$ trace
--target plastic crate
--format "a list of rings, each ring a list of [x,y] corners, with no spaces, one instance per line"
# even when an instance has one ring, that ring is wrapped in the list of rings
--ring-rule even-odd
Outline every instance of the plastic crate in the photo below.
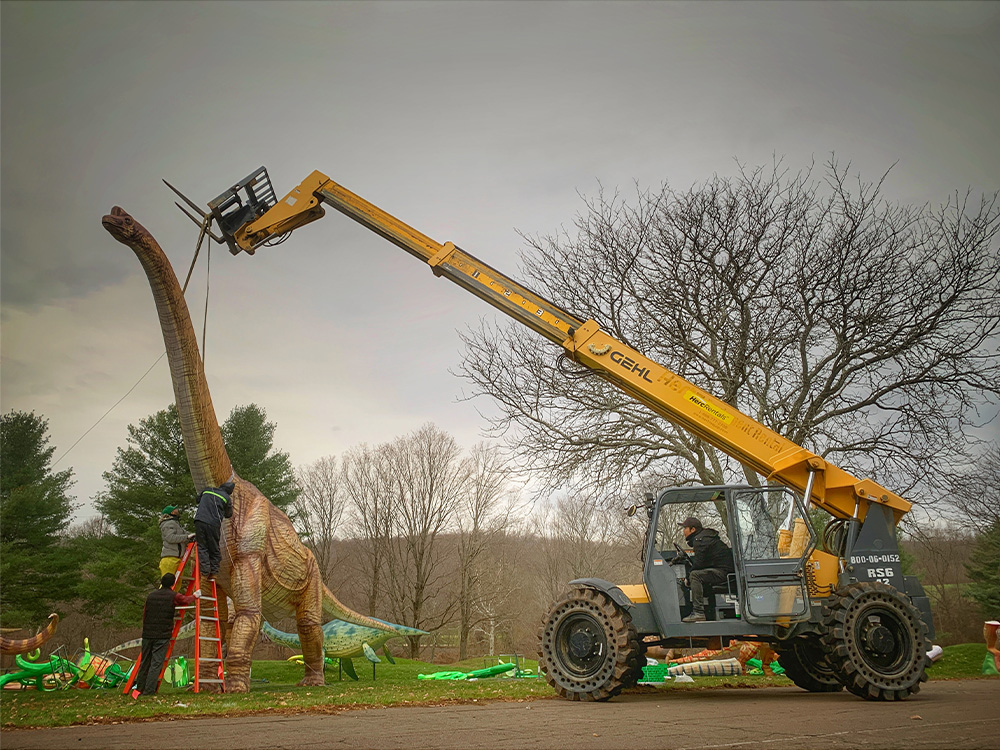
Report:
[[[657,664],[655,665],[648,665],[643,667],[643,678],[638,682],[664,682],[668,675],[669,666],[665,664]]]

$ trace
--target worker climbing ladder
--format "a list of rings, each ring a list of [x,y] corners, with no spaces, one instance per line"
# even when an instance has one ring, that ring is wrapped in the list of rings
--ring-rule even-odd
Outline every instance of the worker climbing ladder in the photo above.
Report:
[[[157,681],[159,687],[170,659],[179,632],[189,613],[193,615],[194,629],[194,663],[193,692],[201,692],[202,685],[217,684],[224,691],[221,627],[218,612],[218,595],[214,578],[206,579],[207,591],[202,588],[202,580],[196,542],[191,542],[187,546],[175,575],[174,590],[189,596],[201,589],[203,593],[193,605],[177,606],[172,634]],[[141,656],[135,663],[123,692],[127,694],[131,691],[141,664]],[[202,677],[202,664],[211,665],[213,677]],[[184,575],[189,568],[192,574]]]

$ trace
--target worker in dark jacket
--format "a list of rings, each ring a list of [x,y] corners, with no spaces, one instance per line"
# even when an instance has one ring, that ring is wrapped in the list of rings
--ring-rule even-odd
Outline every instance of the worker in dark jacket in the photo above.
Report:
[[[198,507],[194,521],[195,531],[198,547],[198,560],[201,574],[213,579],[218,575],[221,564],[220,538],[223,519],[232,517],[233,511],[231,495],[234,489],[234,482],[231,480],[218,487],[206,488],[198,497]]]
[[[725,584],[729,574],[735,572],[735,566],[732,550],[723,542],[715,529],[703,527],[702,522],[697,517],[688,517],[679,524],[688,544],[693,549],[694,555],[690,558],[691,570],[688,576],[691,588],[692,606],[692,613],[684,618],[683,623],[706,621],[704,591],[705,587]]]
[[[134,682],[131,697],[136,700],[140,695],[152,695],[156,693],[159,685],[159,678],[168,646],[173,633],[176,606],[189,606],[201,597],[201,590],[196,590],[190,597],[171,590],[175,582],[175,576],[170,572],[161,578],[159,586],[147,596],[143,613],[143,625],[139,671]]]

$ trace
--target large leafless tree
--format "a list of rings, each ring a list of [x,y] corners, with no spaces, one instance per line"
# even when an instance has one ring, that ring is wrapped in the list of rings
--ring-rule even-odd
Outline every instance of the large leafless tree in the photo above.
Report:
[[[455,522],[457,532],[459,659],[467,658],[470,637],[474,630],[483,626],[489,640],[494,643],[504,604],[512,594],[510,578],[504,574],[508,561],[504,559],[505,548],[503,543],[511,527],[511,518],[517,506],[507,462],[496,445],[480,443],[473,447],[465,462],[466,488],[456,509]]]
[[[384,447],[393,481],[393,530],[386,558],[388,600],[392,616],[399,622],[429,631],[438,629],[453,618],[457,601],[449,587],[451,583],[439,538],[451,528],[456,509],[467,488],[468,476],[462,461],[460,448],[452,436],[429,423],[413,433],[395,440]],[[419,648],[419,637],[410,637],[410,656],[415,659]]]
[[[335,539],[343,530],[342,525],[347,499],[342,478],[342,471],[335,456],[327,456],[296,470],[296,479],[300,492],[294,504],[296,522],[302,533],[303,538],[313,552],[325,581],[330,582],[337,561]]]
[[[520,273],[530,286],[577,316],[594,319],[614,336],[794,441],[861,475],[873,476],[900,492],[918,496],[952,456],[970,450],[978,406],[1000,394],[1000,363],[995,346],[1000,325],[997,195],[956,194],[943,205],[914,207],[892,203],[884,194],[884,180],[867,184],[832,159],[819,179],[810,170],[791,176],[780,166],[741,170],[735,178],[716,177],[686,191],[664,186],[629,199],[600,192],[577,218],[575,232],[529,238]],[[460,373],[472,383],[472,396],[490,396],[500,409],[491,426],[509,438],[523,468],[541,473],[553,488],[571,481],[587,486],[624,488],[651,471],[706,483],[760,479],[729,458],[559,356],[560,351],[516,323],[484,324],[465,333],[466,352]]]
[[[385,590],[386,572],[390,540],[394,532],[395,481],[392,472],[391,459],[385,446],[371,447],[365,443],[348,450],[342,457],[343,486],[350,503],[348,527],[359,548],[359,553],[353,560],[359,579],[365,582],[365,601],[369,615],[381,611]]]

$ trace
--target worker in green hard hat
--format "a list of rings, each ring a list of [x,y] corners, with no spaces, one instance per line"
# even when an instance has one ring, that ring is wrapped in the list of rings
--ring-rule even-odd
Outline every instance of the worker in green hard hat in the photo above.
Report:
[[[173,505],[168,505],[162,511],[159,524],[162,540],[161,557],[159,566],[160,578],[167,574],[175,574],[179,565],[181,556],[187,543],[194,539],[194,535],[186,531],[179,522],[180,509]]]

